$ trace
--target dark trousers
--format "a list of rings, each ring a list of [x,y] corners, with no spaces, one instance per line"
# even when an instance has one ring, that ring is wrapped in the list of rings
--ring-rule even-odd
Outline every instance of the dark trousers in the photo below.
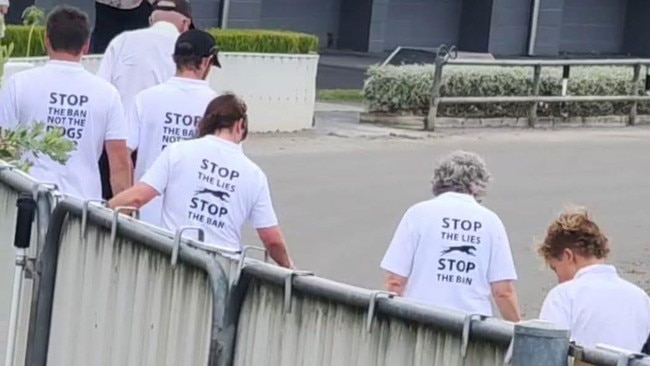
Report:
[[[95,27],[91,36],[90,52],[94,54],[103,54],[113,38],[124,31],[144,28],[149,26],[149,17],[152,12],[152,7],[148,0],[143,0],[141,5],[137,9],[127,10],[117,9],[106,5],[95,2]],[[105,150],[103,150],[99,163],[102,187],[102,197],[107,200],[112,198],[113,194],[110,183],[109,166],[107,155]],[[136,153],[133,157],[135,160]]]

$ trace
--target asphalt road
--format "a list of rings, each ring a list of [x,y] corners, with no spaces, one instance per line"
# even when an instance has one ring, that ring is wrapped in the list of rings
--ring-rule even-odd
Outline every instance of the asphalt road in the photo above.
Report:
[[[430,198],[429,181],[434,163],[440,156],[456,149],[473,150],[483,155],[496,178],[484,202],[501,216],[508,231],[520,278],[517,285],[525,317],[536,317],[545,294],[555,283],[555,278],[534,253],[536,239],[540,238],[552,217],[567,203],[586,204],[611,239],[612,259],[624,277],[650,291],[650,275],[648,207],[650,200],[650,157],[649,153],[650,128],[560,130],[556,131],[499,130],[485,131],[473,130],[433,133],[401,131],[356,125],[353,111],[319,113],[316,130],[290,134],[252,134],[244,147],[248,155],[264,169],[269,177],[275,206],[294,260],[299,268],[313,271],[320,276],[368,288],[380,288],[382,279],[379,263],[404,210],[415,202]],[[4,348],[11,291],[13,252],[7,246],[1,257],[5,265],[0,302],[3,311],[0,317],[0,357],[4,357]],[[245,243],[259,244],[251,229],[244,234]]]
[[[429,182],[435,160],[450,151],[461,148],[478,152],[484,156],[496,179],[483,202],[500,215],[508,231],[519,274],[518,289],[525,316],[536,317],[545,293],[555,284],[554,276],[534,253],[536,240],[540,239],[553,216],[569,203],[586,205],[611,239],[612,259],[623,275],[648,290],[650,286],[648,206],[650,202],[650,161],[649,148],[650,130],[641,128],[538,131],[510,130],[447,132],[426,136],[422,132],[395,136],[380,129],[353,130],[356,126],[341,123],[329,125],[322,119],[316,123],[322,130],[294,134],[253,136],[244,149],[267,173],[270,180],[274,203],[297,266],[314,271],[317,275],[364,287],[377,288],[381,286],[382,274],[378,266],[401,215],[408,206],[418,201],[430,198]],[[243,238],[249,243],[259,243],[249,230]]]

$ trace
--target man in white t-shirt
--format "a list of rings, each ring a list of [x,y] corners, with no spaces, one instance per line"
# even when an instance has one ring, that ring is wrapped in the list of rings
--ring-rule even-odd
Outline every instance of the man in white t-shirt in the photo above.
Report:
[[[63,166],[46,156],[38,156],[29,172],[38,180],[57,184],[62,193],[74,195],[84,199],[101,199],[100,177],[97,163],[103,146],[105,146],[110,164],[112,188],[118,193],[131,185],[131,166],[126,144],[128,134],[123,107],[117,90],[106,81],[85,70],[80,61],[83,54],[87,52],[89,41],[90,25],[86,14],[73,7],[61,6],[52,10],[47,19],[45,45],[50,59],[46,65],[17,73],[4,84],[0,100],[0,127],[9,128],[41,122],[46,123],[48,129],[58,128],[63,131],[63,135],[75,143],[76,148]]]
[[[570,331],[571,340],[582,346],[594,347],[600,343],[637,352],[641,351],[650,334],[650,298],[644,290],[619,276],[615,267],[604,263],[610,251],[608,240],[597,224],[592,220],[586,210],[571,208],[561,213],[549,226],[544,240],[539,247],[538,252],[557,276],[559,284],[550,291],[544,301],[539,318],[553,323]]]
[[[129,117],[131,132],[127,145],[130,150],[138,150],[134,179],[138,182],[165,148],[173,142],[193,138],[208,104],[218,95],[209,85],[206,79],[212,66],[220,67],[218,59],[218,50],[213,36],[201,30],[189,30],[181,35],[177,40],[173,57],[177,69],[176,76],[163,83],[140,92],[135,98]],[[162,197],[157,197],[140,209],[140,219],[157,226],[161,225]]]
[[[171,56],[174,50],[174,46],[179,35],[189,29],[192,22],[191,8],[188,2],[184,0],[159,0],[154,2],[153,9],[150,19],[151,27],[123,32],[113,39],[109,44],[103,56],[97,75],[107,80],[117,88],[121,96],[124,107],[128,110],[136,94],[145,89],[164,82],[175,74],[175,66]]]
[[[248,220],[256,230],[271,258],[284,267],[293,268],[273,206],[267,178],[263,171],[244,154],[241,143],[247,136],[248,126],[245,103],[233,94],[224,94],[210,102],[199,125],[198,138],[177,142],[167,146],[139,182],[130,189],[118,195],[109,202],[110,207],[125,206],[140,207],[159,195],[163,195],[162,210],[162,226],[174,232],[180,226],[199,226],[205,230],[205,241],[218,247],[241,250],[240,238],[242,225]]]
[[[490,294],[492,294],[503,318],[516,322],[521,318],[514,285],[517,276],[506,231],[499,217],[493,212],[479,203],[476,198],[484,194],[491,177],[483,160],[476,154],[458,151],[443,159],[435,170],[432,185],[435,198],[414,205],[407,210],[398,226],[391,243],[381,263],[381,267],[388,272],[385,286],[388,290],[416,301],[469,313],[492,316]]]
[[[174,50],[175,43],[179,35],[192,27],[192,18],[190,4],[185,0],[156,0],[153,5],[153,11],[150,18],[151,27],[121,33],[110,42],[103,56],[97,75],[105,79],[115,86],[120,94],[125,110],[130,110],[131,104],[138,92],[168,80],[175,72],[175,66],[171,56]],[[108,184],[107,162],[104,154],[100,162],[103,185],[103,197],[109,200],[113,195]]]

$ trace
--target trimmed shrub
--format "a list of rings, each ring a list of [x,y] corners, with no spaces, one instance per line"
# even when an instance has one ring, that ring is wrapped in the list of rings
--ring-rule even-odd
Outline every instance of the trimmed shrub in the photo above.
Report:
[[[27,51],[29,35],[31,26],[23,25],[7,25],[5,35],[1,42],[7,45],[13,43],[14,47],[12,57],[24,57],[29,54]],[[36,26],[33,31],[29,55],[30,57],[45,56],[44,33],[44,26]]]
[[[214,36],[221,51],[228,52],[276,53],[299,54],[313,53],[318,51],[319,41],[317,37],[312,35],[296,32],[276,30],[238,29],[210,29],[205,30]]]
[[[433,80],[434,65],[420,65],[392,66],[373,66],[368,70],[364,94],[364,99],[371,112],[381,112],[426,115],[428,111]],[[532,91],[533,67],[504,67],[458,66],[449,65],[444,67],[441,96],[521,96],[530,95]],[[568,95],[631,95],[633,71],[631,66],[624,67],[572,67],[568,87]],[[503,103],[491,103],[489,104],[440,104],[438,111],[438,116],[466,118],[512,117],[527,117],[529,104]],[[566,103],[563,108],[561,103],[539,104],[538,109],[538,116],[559,116],[568,111],[569,116],[588,116],[625,115],[629,113],[631,102],[599,102],[597,103]],[[542,69],[540,88],[540,95],[551,96],[561,96],[562,74],[562,67],[547,67]],[[638,114],[650,114],[650,103],[638,103]]]
[[[245,29],[208,29],[207,31],[215,37],[221,51],[228,52],[282,53],[291,54],[300,54],[318,52],[318,37],[302,33],[286,31]],[[24,57],[27,53],[27,46],[30,27],[21,25],[8,25],[2,44],[8,44],[13,42],[15,46],[13,57]],[[33,31],[30,56],[45,56],[44,37],[44,27],[38,26]]]

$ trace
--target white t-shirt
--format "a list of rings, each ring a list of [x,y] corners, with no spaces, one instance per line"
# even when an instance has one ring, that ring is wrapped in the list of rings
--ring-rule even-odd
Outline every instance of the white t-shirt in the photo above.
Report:
[[[640,352],[650,333],[650,298],[641,288],[619,277],[615,268],[610,265],[591,265],[578,271],[573,280],[559,284],[549,292],[543,304],[539,318],[553,323],[571,331],[571,339],[581,346],[593,347],[600,343],[636,352]]]
[[[241,250],[240,239],[242,225],[247,220],[255,229],[277,226],[278,222],[273,207],[267,177],[259,167],[245,156],[240,145],[219,138],[213,135],[209,135],[197,139],[181,141],[168,146],[161,154],[141,180],[163,195],[162,212],[162,226],[172,231],[181,226],[199,226],[205,229],[205,243]]]
[[[108,81],[116,87],[120,93],[125,110],[129,110],[136,94],[145,89],[163,82],[167,80],[175,74],[176,68],[172,57],[176,41],[180,33],[174,25],[163,21],[155,22],[151,27],[123,32],[111,40],[103,56],[97,75]]]
[[[45,122],[48,128],[64,128],[64,136],[76,143],[76,150],[72,152],[66,164],[62,165],[43,155],[39,156],[28,173],[38,180],[57,184],[62,193],[74,195],[83,199],[101,199],[101,186],[98,163],[105,140],[126,140],[128,136],[124,112],[119,95],[115,88],[104,80],[85,70],[81,63],[58,61],[49,61],[46,65],[19,72],[9,79],[4,85],[0,99],[0,127],[13,128],[19,125],[30,125],[36,122]]]
[[[491,292],[490,283],[505,280],[516,280],[517,276],[506,231],[499,217],[493,212],[480,204],[470,195],[448,192],[433,199],[416,204],[407,210],[398,226],[391,243],[381,263],[382,268],[397,275],[408,278],[403,296],[416,301],[469,313],[492,316],[490,297]]]
[[[165,148],[170,144],[177,141],[193,138],[197,128],[209,102],[217,96],[216,92],[210,88],[207,81],[173,77],[167,81],[140,92],[136,97],[128,118],[131,131],[127,145],[132,150],[138,149],[138,155],[135,168],[134,179],[138,182]],[[161,226],[162,197],[157,197],[140,209],[140,219],[157,226]]]

